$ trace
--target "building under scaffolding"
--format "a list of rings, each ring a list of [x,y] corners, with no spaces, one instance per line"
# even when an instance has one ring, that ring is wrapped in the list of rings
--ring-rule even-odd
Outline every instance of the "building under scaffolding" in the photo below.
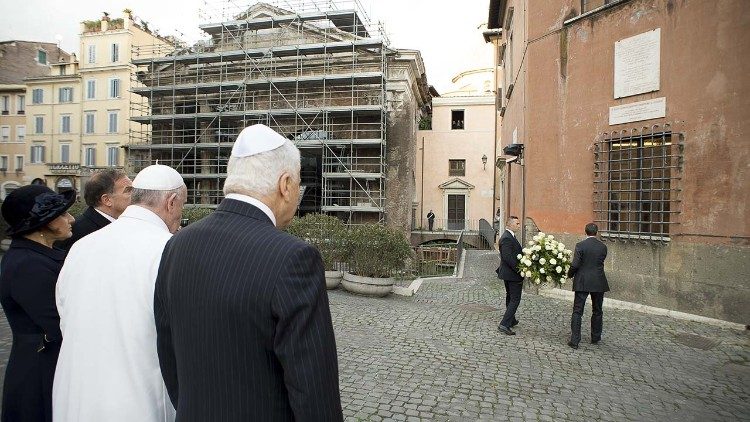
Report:
[[[130,119],[138,124],[127,147],[129,168],[133,173],[157,161],[179,170],[188,186],[188,205],[215,206],[221,201],[227,163],[233,142],[244,127],[258,123],[266,124],[296,143],[302,153],[302,184],[305,188],[299,213],[326,212],[352,223],[387,220],[392,224],[407,227],[412,205],[415,122],[429,105],[429,95],[419,52],[390,49],[381,27],[370,23],[357,0],[341,2],[307,0],[296,5],[284,0],[284,8],[268,2],[257,3],[233,14],[233,19],[199,26],[211,39],[193,47],[154,51],[154,46],[135,46],[132,61],[136,68]]]

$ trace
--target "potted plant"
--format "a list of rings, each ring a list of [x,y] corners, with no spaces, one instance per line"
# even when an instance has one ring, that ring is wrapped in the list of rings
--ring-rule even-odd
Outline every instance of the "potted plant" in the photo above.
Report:
[[[346,230],[344,224],[336,217],[320,214],[308,214],[301,218],[295,218],[287,229],[287,231],[315,247],[320,253],[324,266],[326,277],[326,285],[328,289],[335,289],[340,283],[342,278],[341,263],[346,260],[345,237]]]
[[[392,276],[394,272],[404,268],[405,261],[411,254],[411,247],[402,232],[377,224],[366,224],[350,229],[347,243],[349,251],[349,271],[344,273],[342,284],[346,290],[355,293],[377,296],[386,296],[392,291],[394,282]]]

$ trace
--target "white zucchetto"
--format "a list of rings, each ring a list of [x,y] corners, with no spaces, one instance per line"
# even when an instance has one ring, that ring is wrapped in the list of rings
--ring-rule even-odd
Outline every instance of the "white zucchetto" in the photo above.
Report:
[[[231,154],[232,157],[246,157],[273,150],[283,145],[288,140],[270,128],[262,124],[255,124],[242,130],[238,136],[233,146]]]
[[[180,174],[172,168],[166,165],[154,164],[145,168],[138,173],[132,183],[132,187],[138,189],[161,191],[165,191],[177,189],[183,186],[184,182]]]

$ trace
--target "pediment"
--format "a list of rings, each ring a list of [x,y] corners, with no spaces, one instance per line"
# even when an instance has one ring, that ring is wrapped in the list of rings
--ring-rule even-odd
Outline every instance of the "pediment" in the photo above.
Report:
[[[467,190],[474,189],[475,186],[459,178],[454,178],[439,185],[439,189],[450,189]]]

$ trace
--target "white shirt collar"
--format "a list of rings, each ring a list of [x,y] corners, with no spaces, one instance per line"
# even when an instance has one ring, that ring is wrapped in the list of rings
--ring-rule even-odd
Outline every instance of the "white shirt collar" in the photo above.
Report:
[[[169,233],[169,229],[163,220],[156,214],[152,211],[138,205],[129,205],[121,215],[118,220],[128,221],[128,219],[141,220],[152,224],[160,228]]]
[[[114,222],[116,219],[102,211],[96,208],[93,208],[94,210],[111,222]]]
[[[509,229],[507,227],[506,230],[507,231],[515,238],[515,233]]]
[[[276,227],[276,219],[271,209],[265,204],[261,201],[257,199],[243,194],[232,193],[225,196],[225,198],[230,199],[241,201],[252,205],[258,208],[266,214]]]

